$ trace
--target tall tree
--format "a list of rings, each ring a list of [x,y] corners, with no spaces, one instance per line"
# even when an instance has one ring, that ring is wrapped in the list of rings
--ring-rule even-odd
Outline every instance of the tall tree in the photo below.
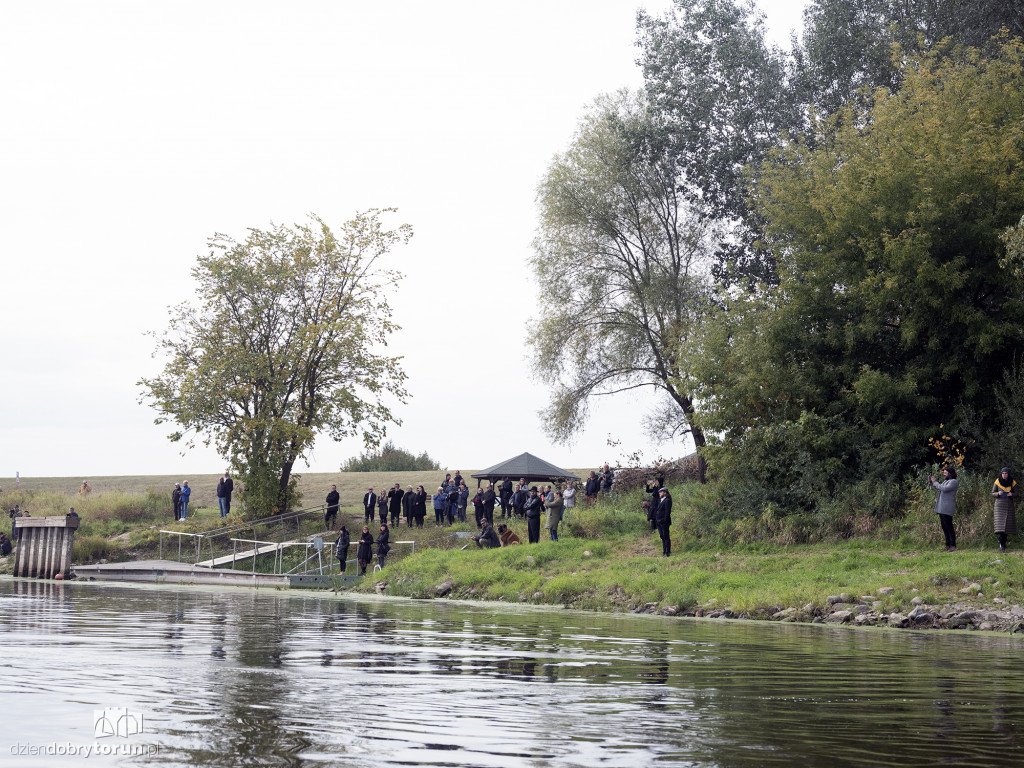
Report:
[[[169,439],[212,443],[232,465],[245,488],[241,497],[247,508],[261,514],[290,508],[298,500],[294,464],[309,453],[318,433],[325,430],[336,440],[362,430],[368,444],[382,437],[387,423],[396,421],[385,400],[390,397],[403,402],[406,394],[400,359],[382,354],[394,326],[386,294],[399,275],[381,268],[377,260],[412,236],[408,225],[385,229],[381,210],[371,209],[343,224],[336,235],[319,217],[311,216],[308,223],[251,230],[243,243],[218,233],[209,242],[210,251],[192,271],[199,305],[183,304],[172,309],[169,329],[157,337],[157,352],[169,357],[161,375],[140,380],[144,397],[158,412],[157,424],[172,422],[179,427]]]
[[[735,229],[731,238],[721,240],[714,269],[715,276],[725,282],[771,280],[774,273],[770,255],[757,245],[762,223],[748,205],[749,190],[745,168],[762,163],[769,149],[779,144],[784,131],[797,129],[804,123],[798,96],[789,86],[791,63],[786,53],[766,42],[764,18],[752,0],[675,0],[673,9],[659,17],[640,10],[637,20],[639,56],[652,117],[660,128],[667,154],[676,164],[680,190],[701,215],[730,223]]]
[[[655,387],[665,395],[667,408],[656,420],[671,434],[689,433],[698,449],[706,444],[703,432],[696,420],[692,396],[679,387],[678,349],[696,328],[708,300],[707,262],[717,234],[709,220],[696,213],[680,191],[674,163],[648,113],[645,98],[624,92],[600,98],[583,120],[568,150],[555,158],[538,188],[540,219],[532,264],[544,289],[540,297],[541,317],[530,327],[530,342],[539,355],[533,372],[553,390],[551,404],[544,414],[551,434],[564,440],[582,427],[592,398],[642,387]]]

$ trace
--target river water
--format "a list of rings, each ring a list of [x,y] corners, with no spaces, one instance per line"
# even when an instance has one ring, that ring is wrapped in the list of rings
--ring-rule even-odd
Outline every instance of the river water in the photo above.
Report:
[[[302,592],[0,580],[0,766],[129,765],[206,766],[691,766],[831,766],[896,765],[1021,766],[1024,762],[1024,641],[1006,636],[854,630],[829,627],[670,619],[457,603],[359,599]]]

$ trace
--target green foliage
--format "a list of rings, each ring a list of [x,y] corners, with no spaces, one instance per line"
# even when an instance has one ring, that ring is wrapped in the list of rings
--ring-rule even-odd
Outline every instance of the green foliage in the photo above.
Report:
[[[172,310],[169,330],[158,337],[158,351],[170,358],[160,376],[140,380],[144,397],[158,412],[157,422],[178,425],[170,440],[212,444],[234,467],[242,504],[256,517],[291,508],[297,500],[295,462],[307,456],[318,433],[325,430],[336,440],[362,431],[368,445],[382,437],[387,423],[395,420],[384,400],[393,396],[403,403],[406,393],[399,358],[380,353],[395,328],[385,293],[398,280],[398,274],[380,269],[377,263],[393,246],[407,242],[412,233],[407,224],[388,231],[381,222],[382,211],[372,209],[343,224],[337,234],[315,215],[308,224],[250,231],[244,243],[218,233],[209,241],[210,255],[199,258],[193,273],[199,305],[182,304]]]
[[[1019,4],[1002,0],[879,0],[813,0],[805,10],[802,40],[796,51],[798,82],[808,92],[806,98],[821,112],[829,114],[855,99],[862,88],[866,94],[881,86],[895,92],[904,78],[900,64],[909,56],[920,56],[948,37],[957,43],[984,49],[1003,26],[1014,36],[1024,35],[1024,12]]]
[[[664,434],[690,433],[698,446],[705,442],[699,428],[693,422],[693,398],[678,386],[681,379],[674,353],[677,344],[685,343],[699,322],[709,299],[704,267],[717,234],[709,222],[694,213],[676,187],[676,166],[663,156],[658,130],[649,118],[644,98],[624,92],[599,99],[584,119],[569,149],[555,158],[538,188],[540,221],[532,264],[539,282],[548,287],[541,295],[542,317],[530,327],[530,345],[539,354],[533,373],[552,389],[552,401],[544,420],[556,439],[565,439],[583,426],[591,398],[652,385],[665,395],[666,411],[654,420]]]
[[[1024,50],[1019,41],[1003,44],[997,58],[985,59],[973,50],[931,55],[906,70],[899,93],[879,92],[867,112],[846,111],[820,125],[815,140],[790,144],[762,169],[756,202],[770,224],[771,244],[778,256],[780,285],[745,295],[723,298],[723,312],[704,325],[703,360],[694,365],[695,391],[708,427],[718,433],[721,480],[744,491],[762,480],[785,490],[760,493],[764,503],[779,503],[791,511],[811,508],[814,495],[832,492],[839,478],[852,484],[868,478],[891,484],[930,458],[929,442],[959,406],[970,405],[986,429],[993,427],[996,412],[990,379],[1024,351],[1022,283],[1000,266],[1000,235],[1024,210]],[[781,473],[770,478],[762,474],[774,450]]]
[[[358,457],[352,457],[342,464],[341,468],[342,472],[386,472],[409,471],[440,471],[442,467],[425,452],[417,456],[407,450],[394,446],[393,441],[389,440],[377,449],[366,451]]]
[[[720,241],[715,274],[723,282],[773,279],[772,257],[756,245],[761,224],[750,209],[743,167],[762,162],[769,148],[777,145],[783,132],[798,127],[803,122],[797,93],[790,86],[790,64],[784,52],[766,42],[764,17],[752,0],[676,0],[673,9],[661,17],[640,11],[637,18],[638,38],[646,92],[649,96],[653,120],[661,130],[665,155],[676,165],[679,188],[704,216],[729,222],[735,230],[731,239]]]

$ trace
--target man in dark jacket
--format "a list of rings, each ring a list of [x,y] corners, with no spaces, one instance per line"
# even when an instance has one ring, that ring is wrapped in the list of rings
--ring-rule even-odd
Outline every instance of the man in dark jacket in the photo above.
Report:
[[[402,508],[402,500],[405,494],[401,488],[399,483],[395,483],[394,488],[390,489],[387,494],[390,517],[392,526],[398,527]],[[384,524],[388,521],[382,520],[381,523]]]
[[[223,518],[229,514],[230,510],[231,498],[233,490],[233,481],[226,469],[223,477],[219,481],[217,486],[216,493],[220,510],[220,516]]]
[[[585,499],[588,507],[592,505],[596,498],[600,488],[600,482],[594,471],[591,471],[589,476],[585,484]]]
[[[374,492],[373,488],[369,487],[367,492],[364,496],[363,501],[365,522],[369,523],[374,520],[376,505],[377,507],[377,496]]]
[[[471,537],[477,544],[480,548],[497,548],[501,546],[501,542],[497,534],[487,518],[484,518],[482,522],[482,529],[480,535]]]
[[[180,520],[180,510],[181,488],[180,483],[176,483],[172,493],[172,505],[175,521]]]
[[[672,499],[667,489],[663,487],[659,489],[660,500],[656,512],[656,519],[658,531],[663,544],[663,555],[667,557],[670,555],[671,542],[670,541],[670,534]]]
[[[513,485],[509,478],[505,477],[499,487],[498,493],[501,510],[502,519],[511,517],[511,500],[513,493]]]
[[[332,485],[330,491],[327,495],[326,499],[325,526],[330,529],[337,520],[337,515],[339,507],[340,496],[336,489],[336,485]]]
[[[494,509],[497,498],[491,483],[489,482],[483,495],[483,513],[485,518],[493,524]]]
[[[525,502],[524,507],[528,528],[528,539],[529,543],[538,543],[539,539],[541,510],[543,509],[543,502],[538,494],[536,486],[530,489],[528,497]]]

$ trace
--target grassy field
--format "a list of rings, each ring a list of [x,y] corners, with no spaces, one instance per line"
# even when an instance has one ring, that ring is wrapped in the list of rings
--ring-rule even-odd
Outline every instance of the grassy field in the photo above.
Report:
[[[20,490],[24,492],[36,492],[67,495],[71,506],[84,479],[88,481],[94,495],[117,493],[136,495],[144,494],[150,489],[166,495],[168,507],[174,484],[187,479],[192,489],[191,504],[203,507],[217,507],[216,487],[221,474],[192,476],[148,475],[91,477],[37,478],[21,478]],[[427,494],[435,493],[447,470],[443,471],[379,473],[302,473],[297,486],[303,495],[303,506],[314,506],[322,503],[332,484],[337,485],[343,506],[358,507],[367,488],[371,486],[377,491],[390,488],[397,482],[404,488],[423,484]],[[0,478],[0,488],[5,489],[0,501],[8,509],[11,505],[3,497],[10,497],[15,485],[14,478]],[[463,469],[462,474],[471,488],[476,488],[476,482],[469,476],[480,469]],[[568,469],[584,478],[590,470]]]

